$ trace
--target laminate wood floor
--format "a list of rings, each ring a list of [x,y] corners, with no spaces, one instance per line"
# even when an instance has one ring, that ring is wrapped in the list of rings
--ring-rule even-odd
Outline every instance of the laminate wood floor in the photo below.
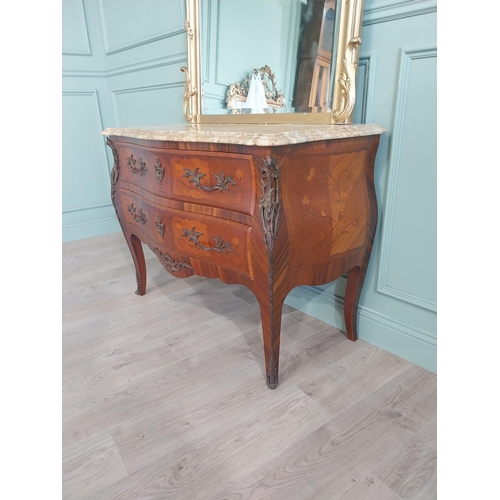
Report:
[[[146,246],[148,280],[146,296],[137,297],[134,267],[123,236],[119,233],[63,244],[63,375],[62,484],[64,500],[89,499],[180,499],[361,500],[436,499],[436,375],[360,340],[354,343],[347,340],[342,332],[289,306],[284,308],[279,387],[272,392],[265,384],[259,309],[252,293],[244,287],[193,276],[184,280],[171,277]]]

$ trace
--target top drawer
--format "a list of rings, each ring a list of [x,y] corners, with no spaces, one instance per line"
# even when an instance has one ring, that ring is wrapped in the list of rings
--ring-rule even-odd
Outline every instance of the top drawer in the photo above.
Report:
[[[251,215],[255,198],[253,176],[252,159],[251,155],[193,151],[183,151],[137,146],[119,142],[118,147],[121,180],[138,186],[154,194],[174,200],[222,208]]]

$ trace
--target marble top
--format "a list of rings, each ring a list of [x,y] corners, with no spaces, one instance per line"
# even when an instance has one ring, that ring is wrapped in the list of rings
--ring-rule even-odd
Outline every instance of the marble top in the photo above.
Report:
[[[303,143],[313,141],[346,138],[373,135],[379,135],[385,132],[384,128],[378,125],[363,124],[357,125],[325,125],[303,124],[189,124],[185,123],[156,126],[145,126],[129,128],[106,128],[101,135],[150,140],[217,143],[264,146],[274,146]]]

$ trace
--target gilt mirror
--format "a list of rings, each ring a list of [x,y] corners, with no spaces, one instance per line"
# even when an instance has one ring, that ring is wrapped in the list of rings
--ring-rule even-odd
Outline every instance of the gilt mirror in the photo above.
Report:
[[[364,0],[186,0],[187,67],[180,68],[185,73],[184,116],[188,123],[305,123],[350,124],[355,101],[356,75],[358,62]]]

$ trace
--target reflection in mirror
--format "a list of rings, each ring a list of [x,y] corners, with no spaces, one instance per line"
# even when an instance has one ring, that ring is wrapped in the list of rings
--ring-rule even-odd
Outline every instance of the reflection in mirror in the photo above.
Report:
[[[302,7],[300,34],[297,53],[298,67],[294,91],[294,108],[299,109],[318,107],[330,107],[330,76],[332,69],[332,60],[335,29],[335,0],[308,0]]]
[[[252,76],[246,79],[241,83],[235,83],[230,86],[227,93],[226,106],[233,114],[239,114],[247,112],[254,113],[261,113],[273,111],[286,105],[286,101],[283,94],[277,90],[274,74],[268,65],[258,69],[254,69]]]
[[[244,2],[232,0],[201,0],[201,65],[203,87],[202,114],[330,112],[335,68],[336,39],[339,17],[336,6],[338,0],[255,0]],[[253,96],[252,86],[257,81],[256,74],[260,77],[267,104],[264,108],[247,105],[246,100],[249,92]]]

